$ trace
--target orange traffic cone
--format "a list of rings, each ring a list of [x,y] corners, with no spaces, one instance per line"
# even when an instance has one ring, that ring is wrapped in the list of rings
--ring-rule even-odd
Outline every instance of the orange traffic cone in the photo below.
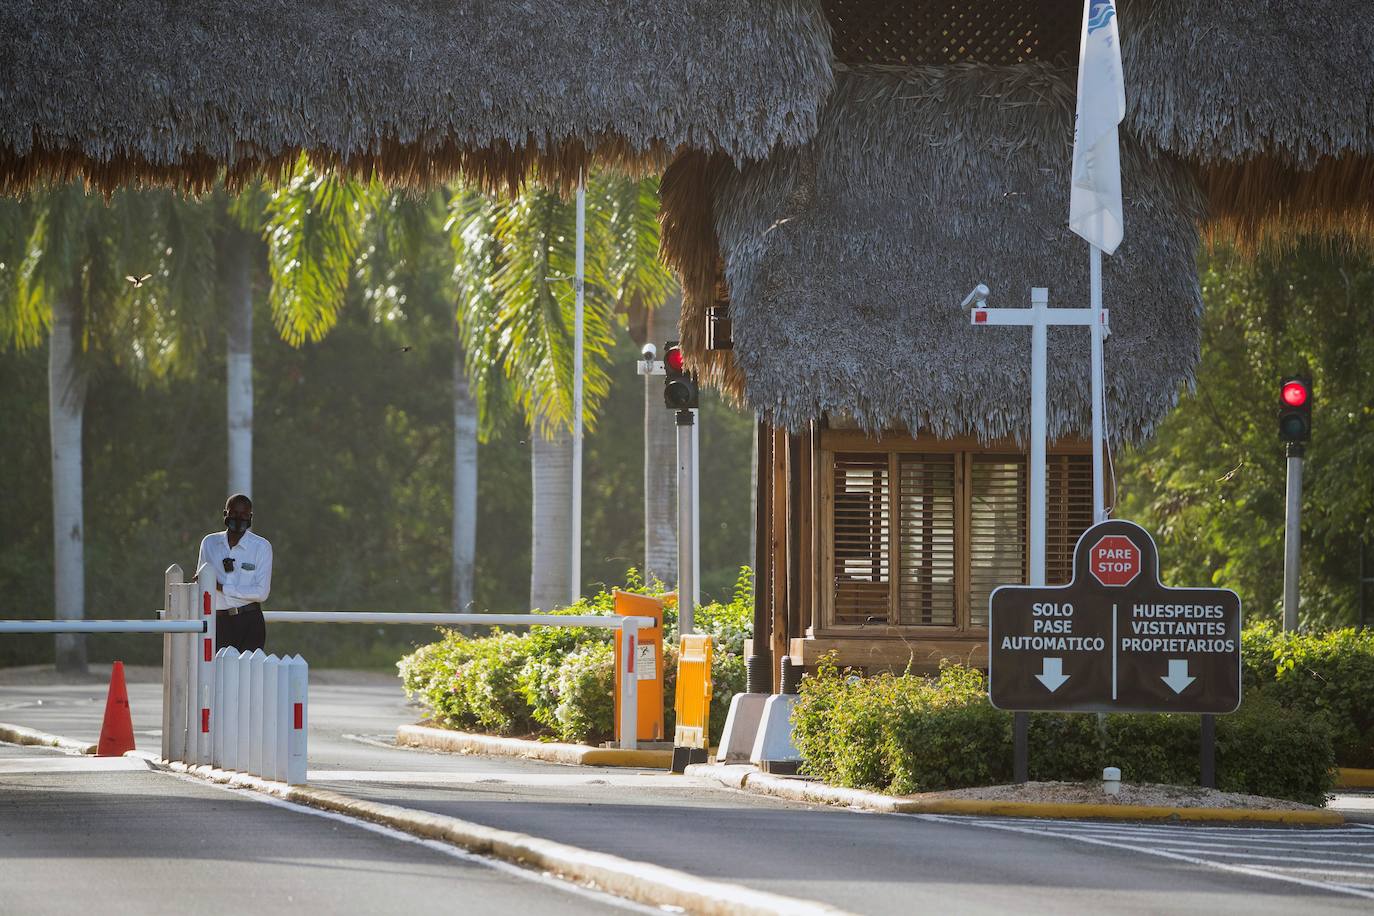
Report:
[[[135,749],[130,709],[122,662],[114,661],[103,722],[97,750],[97,756],[121,756],[127,751]]]

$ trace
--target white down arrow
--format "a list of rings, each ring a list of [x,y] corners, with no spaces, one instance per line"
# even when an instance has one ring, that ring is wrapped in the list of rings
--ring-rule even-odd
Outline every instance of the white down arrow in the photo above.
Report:
[[[1188,675],[1188,661],[1184,659],[1169,659],[1168,664],[1168,675],[1160,678],[1173,689],[1176,694],[1180,693],[1192,683],[1196,678]]]
[[[1042,673],[1034,676],[1052,693],[1071,677],[1062,673],[1062,658],[1042,658]]]

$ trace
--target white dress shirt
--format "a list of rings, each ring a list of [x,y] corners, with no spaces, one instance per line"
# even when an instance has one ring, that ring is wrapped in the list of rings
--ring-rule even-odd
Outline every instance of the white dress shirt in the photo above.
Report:
[[[228,542],[228,531],[220,531],[209,534],[201,542],[197,568],[208,563],[211,573],[222,588],[214,592],[213,605],[215,610],[224,610],[267,600],[270,590],[273,556],[271,545],[267,540],[249,530],[244,533],[238,543],[231,549]],[[225,573],[223,563],[225,557],[231,557],[235,560],[233,572]]]

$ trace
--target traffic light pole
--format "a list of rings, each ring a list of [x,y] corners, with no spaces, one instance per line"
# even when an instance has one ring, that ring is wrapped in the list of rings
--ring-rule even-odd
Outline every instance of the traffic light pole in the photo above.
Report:
[[[1287,444],[1287,472],[1283,584],[1283,631],[1295,631],[1298,626],[1299,580],[1300,560],[1300,531],[1302,476],[1305,447],[1303,443],[1291,442]]]
[[[695,577],[696,511],[696,474],[694,440],[695,411],[690,409],[676,410],[677,438],[678,533],[678,587],[679,635],[685,635],[694,633],[694,614],[697,590]]]

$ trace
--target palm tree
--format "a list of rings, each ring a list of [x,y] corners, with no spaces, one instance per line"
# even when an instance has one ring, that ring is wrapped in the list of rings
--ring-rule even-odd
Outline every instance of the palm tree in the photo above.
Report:
[[[204,221],[176,210],[173,195],[123,192],[104,203],[73,186],[52,189],[21,204],[5,204],[0,242],[6,260],[0,323],[5,346],[39,346],[46,332],[49,348],[49,410],[51,445],[54,549],[54,608],[57,619],[82,619],[85,613],[82,433],[87,384],[92,372],[112,365],[142,382],[192,367],[200,320],[193,309],[178,306],[206,294],[204,277],[180,267],[202,257],[209,237]],[[56,663],[61,671],[85,671],[85,637],[64,634],[56,636]]]
[[[549,608],[563,604],[571,590],[571,457],[575,212],[573,204],[535,185],[517,197],[500,201],[470,193],[454,197],[450,225],[463,293],[459,316],[468,348],[468,360],[485,432],[510,398],[517,405],[531,431],[532,509],[531,608]],[[599,404],[609,390],[608,364],[617,326],[632,303],[650,309],[662,303],[674,288],[672,278],[658,258],[657,182],[593,175],[587,189],[584,343],[584,423],[593,426]]]

